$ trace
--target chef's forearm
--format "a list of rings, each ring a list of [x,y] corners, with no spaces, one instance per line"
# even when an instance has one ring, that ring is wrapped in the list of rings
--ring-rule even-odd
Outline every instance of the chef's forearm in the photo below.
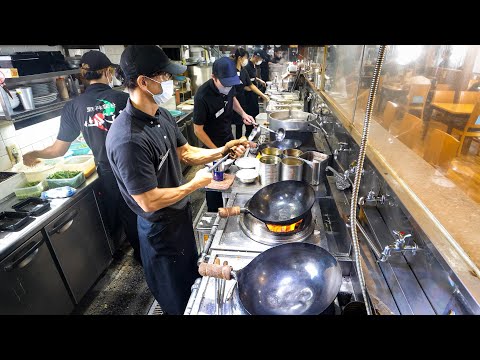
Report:
[[[191,181],[176,188],[156,188],[141,194],[136,195],[132,195],[133,198],[142,209],[143,211],[148,212],[156,211],[174,204],[201,187],[194,178]]]
[[[192,146],[188,145],[184,151],[182,151],[181,158],[182,161],[189,165],[200,165],[208,163],[221,158],[223,156],[222,153],[224,151],[224,147],[217,148],[213,149],[206,149]]]

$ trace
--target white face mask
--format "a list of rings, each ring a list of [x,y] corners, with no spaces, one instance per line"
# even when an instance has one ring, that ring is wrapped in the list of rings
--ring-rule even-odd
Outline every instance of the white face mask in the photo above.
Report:
[[[248,59],[244,59],[242,63],[242,67],[243,67],[247,66],[248,62]]]
[[[263,61],[264,60],[260,60],[256,62],[256,65],[261,65]]]
[[[229,95],[228,94],[232,88],[231,86],[229,87],[220,86],[222,87],[220,89],[219,87],[219,92],[225,95]]]
[[[154,100],[156,104],[160,106],[161,104],[165,103],[172,98],[174,90],[174,87],[173,80],[170,80],[162,82],[157,81],[148,77],[147,78],[149,79],[160,84],[162,88],[162,93],[158,94],[154,94],[152,93],[147,89],[148,92],[152,95]]]

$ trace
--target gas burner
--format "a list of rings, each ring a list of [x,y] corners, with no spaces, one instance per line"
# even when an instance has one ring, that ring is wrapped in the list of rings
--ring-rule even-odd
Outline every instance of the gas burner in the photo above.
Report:
[[[276,225],[267,224],[261,221],[249,214],[240,214],[239,221],[240,227],[245,234],[252,239],[260,243],[271,246],[276,245],[293,242],[300,242],[308,238],[313,232],[316,224],[312,220],[312,214],[310,210],[305,217],[300,222],[289,225],[292,229],[291,231],[286,231],[288,226],[279,226],[276,233],[273,228]]]

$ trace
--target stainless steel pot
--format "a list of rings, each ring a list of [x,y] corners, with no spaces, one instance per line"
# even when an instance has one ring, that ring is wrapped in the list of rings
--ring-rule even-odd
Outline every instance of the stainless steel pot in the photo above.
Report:
[[[307,124],[315,119],[316,119],[317,115],[302,111],[297,111],[284,111],[272,112],[268,114],[269,123],[272,130],[277,130],[281,128],[285,129],[287,131],[295,131],[312,132],[316,130]]]
[[[288,180],[293,180],[302,181],[303,166],[304,162],[294,157],[286,157],[282,159],[281,166],[281,181]]]
[[[192,95],[195,95],[196,91],[200,86],[211,78],[212,70],[212,65],[188,65],[187,67],[190,79],[191,79],[191,85]]]
[[[299,156],[299,157],[309,161],[313,162],[311,166],[305,163],[303,164],[303,168],[302,179],[312,185],[319,185],[325,177],[325,169],[328,164],[328,160],[329,156],[325,154],[319,152],[313,151],[308,151]],[[316,162],[312,161],[316,160]]]

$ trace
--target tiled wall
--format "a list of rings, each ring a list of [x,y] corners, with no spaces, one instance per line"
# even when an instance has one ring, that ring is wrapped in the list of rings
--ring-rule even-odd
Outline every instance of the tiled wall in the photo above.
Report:
[[[60,117],[57,117],[16,131],[13,124],[0,124],[0,171],[4,171],[12,167],[11,163],[6,150],[6,146],[13,144],[16,144],[22,154],[35,150],[41,150],[50,145],[54,142],[58,133],[60,121]]]

